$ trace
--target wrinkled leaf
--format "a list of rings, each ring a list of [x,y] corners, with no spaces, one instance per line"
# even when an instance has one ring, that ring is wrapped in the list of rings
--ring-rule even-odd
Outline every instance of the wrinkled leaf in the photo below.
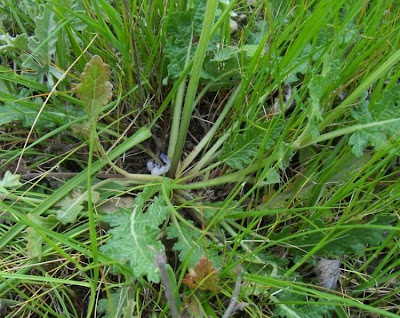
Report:
[[[275,317],[288,318],[319,318],[323,317],[325,318],[332,317],[331,313],[334,309],[334,306],[327,305],[323,304],[305,305],[290,304],[290,302],[297,301],[304,301],[309,300],[304,296],[297,293],[292,292],[288,289],[284,290],[277,294],[277,297],[282,304],[276,304],[273,312]],[[286,305],[285,302],[289,302]]]
[[[101,110],[102,106],[106,105],[112,98],[112,86],[109,81],[110,69],[108,65],[104,63],[100,56],[94,55],[91,59],[85,66],[84,71],[81,75],[81,83],[76,88],[78,96],[84,104],[88,117],[96,121]]]
[[[352,110],[351,114],[358,124],[364,124],[391,119],[400,118],[400,84],[398,84],[385,91],[381,99],[371,111],[369,108],[369,100],[362,100],[358,105],[357,110]],[[349,143],[352,147],[352,151],[355,156],[361,157],[366,147],[371,146],[375,149],[381,149],[388,141],[388,137],[398,136],[400,132],[400,121],[387,124],[358,130],[349,137]]]
[[[21,122],[23,126],[30,128],[35,120],[39,111],[43,104],[43,99],[39,97],[32,98],[32,92],[26,88],[20,90],[18,96],[6,95],[7,100],[4,105],[0,105],[0,126],[13,122]],[[65,123],[67,117],[65,109],[61,110],[58,110],[48,106],[45,112],[42,112],[34,127],[39,130],[42,129],[54,127],[56,123]],[[69,115],[82,116],[79,112],[69,110]]]
[[[134,317],[134,314],[136,306],[136,296],[134,292],[129,286],[125,286],[117,289],[116,291],[110,293],[110,299],[104,298],[99,300],[97,308],[98,312],[104,315],[103,318],[129,318]]]
[[[323,68],[322,73],[315,76],[311,79],[308,85],[309,92],[310,96],[309,105],[306,110],[308,119],[309,119],[308,128],[313,138],[316,138],[319,134],[317,126],[322,119],[322,111],[320,103],[322,99],[339,77],[339,62],[336,60],[331,60],[329,56],[325,56],[323,59]]]
[[[217,286],[218,281],[217,272],[213,266],[211,261],[204,257],[202,257],[195,266],[193,270],[189,270],[189,273],[184,276],[183,283],[193,289],[197,288],[201,290],[205,290],[216,291],[220,290],[220,286]]]
[[[57,70],[51,66],[51,59],[56,50],[57,35],[53,34],[57,26],[55,19],[55,14],[47,5],[40,5],[39,9],[40,13],[35,19],[36,28],[35,31],[35,36],[30,37],[28,40],[28,46],[31,51],[31,54],[23,54],[22,57],[23,62],[22,66],[29,70],[23,72],[24,76],[30,77],[36,80],[40,83],[44,83],[44,78],[47,77],[47,86],[50,88],[54,86],[54,82],[52,76],[58,74]]]
[[[56,216],[58,220],[62,222],[62,224],[73,223],[76,219],[78,215],[84,208],[83,203],[88,200],[88,192],[86,191],[82,193],[76,191],[72,191],[70,195],[61,200],[55,205],[59,207]],[[98,192],[93,191],[92,196],[92,202],[95,203],[99,200],[100,197]]]
[[[344,231],[336,238],[327,243],[323,248],[316,253],[316,255],[321,257],[328,256],[334,256],[339,257],[345,255],[360,255],[366,246],[378,246],[385,238],[385,234],[387,230],[372,228],[356,228]],[[296,240],[295,242],[290,242],[296,246],[297,246],[304,251],[308,251],[321,241],[326,234],[319,232],[317,233],[313,233]],[[394,217],[390,215],[380,215],[377,216],[367,224],[376,225],[389,225],[394,221]],[[321,228],[326,227],[326,225],[321,220],[317,220],[313,223]],[[297,256],[299,252],[297,248],[294,252]]]
[[[319,285],[329,289],[336,289],[340,273],[341,258],[333,259],[333,260],[321,258],[318,262],[318,266],[315,270],[317,274],[317,280]]]
[[[196,0],[188,2],[189,7],[188,10],[172,13],[167,16],[164,26],[164,33],[166,36],[166,42],[164,46],[164,52],[169,60],[168,69],[168,78],[173,79],[179,77],[184,69],[186,58],[189,52],[190,59],[192,58],[197,48],[197,43],[200,36],[206,5],[206,1],[200,0]],[[215,41],[211,40],[207,49],[208,53],[216,49]],[[203,78],[208,75],[203,71],[200,76]]]
[[[234,140],[225,143],[223,147],[223,151],[219,159],[226,162],[227,165],[236,169],[242,169],[251,163],[261,147],[263,147],[263,151],[269,150],[280,136],[284,128],[284,121],[279,121],[273,126],[264,128],[252,126],[246,130],[243,134],[236,136]]]
[[[27,227],[27,234],[26,238],[25,238],[27,242],[26,247],[27,253],[30,258],[36,258],[41,262],[42,248],[43,238],[34,227]],[[35,224],[50,230],[56,226],[58,222],[56,218],[52,215],[45,217],[34,215],[29,214],[28,217]]]
[[[135,278],[136,277],[147,276],[148,280],[152,282],[159,282],[160,279],[158,270],[154,263],[155,255],[155,251],[164,251],[164,246],[158,238],[160,232],[159,225],[166,219],[168,212],[168,208],[162,198],[154,197],[153,201],[145,211],[141,211],[144,204],[144,199],[140,197],[136,199],[136,205],[132,212],[122,208],[117,212],[105,216],[103,221],[110,224],[112,228],[109,232],[113,236],[99,249],[111,258],[124,264],[128,264]]]
[[[198,237],[198,233],[190,229],[182,224],[179,227],[174,224],[170,224],[167,229],[167,238],[172,239],[176,238],[177,240],[173,247],[174,251],[179,251],[179,258],[183,263],[189,256],[188,264],[193,267],[200,259],[203,254],[204,256],[204,250],[202,246],[197,243]],[[188,221],[192,224],[194,222]]]
[[[134,206],[134,201],[133,197],[129,196],[122,196],[120,197],[116,197],[109,199],[105,202],[98,206],[97,205],[97,209],[99,209],[107,213],[112,213],[118,211],[120,207],[121,208],[129,209]]]
[[[0,192],[7,194],[9,193],[8,189],[14,189],[22,185],[23,184],[19,181],[20,179],[20,175],[16,174],[12,174],[10,171],[6,171],[6,172],[3,177],[0,181]]]
[[[23,50],[21,49],[26,49],[28,44],[28,39],[26,34],[21,34],[14,37],[11,36],[8,33],[0,35],[0,52],[5,52],[17,49]]]
[[[179,226],[174,224],[170,224],[167,228],[167,239],[177,239],[177,241],[172,248],[176,251],[179,251],[179,258],[182,263],[187,261],[189,266],[194,267],[198,261],[203,257],[201,256],[207,255],[215,265],[219,266],[221,263],[221,259],[216,251],[212,250],[211,243],[206,237],[202,237],[199,241],[199,233],[190,228],[184,224],[179,224]],[[193,222],[187,221],[188,222],[193,225]]]

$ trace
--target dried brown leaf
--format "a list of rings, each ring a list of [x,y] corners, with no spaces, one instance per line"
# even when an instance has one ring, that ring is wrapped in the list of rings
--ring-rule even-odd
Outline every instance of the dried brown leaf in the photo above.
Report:
[[[221,288],[217,284],[218,281],[216,269],[212,266],[212,262],[208,259],[206,257],[202,257],[195,266],[194,270],[190,270],[190,273],[186,274],[184,280],[183,278],[183,283],[193,289],[197,288],[203,290],[217,291]]]

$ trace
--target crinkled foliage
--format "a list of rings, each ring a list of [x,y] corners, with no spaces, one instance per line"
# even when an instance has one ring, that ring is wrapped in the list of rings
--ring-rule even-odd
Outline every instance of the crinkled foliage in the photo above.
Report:
[[[83,203],[88,200],[88,194],[87,190],[82,193],[77,191],[72,191],[68,196],[59,201],[56,205],[58,207],[56,215],[57,219],[63,223],[64,225],[68,223],[74,223],[78,215],[84,208]],[[92,191],[92,202],[95,203],[99,200],[100,196],[98,192]]]
[[[108,64],[104,63],[100,56],[94,55],[91,59],[85,66],[84,71],[81,75],[81,83],[76,88],[79,97],[84,104],[88,117],[96,121],[99,113],[100,113],[102,106],[106,105],[112,98],[112,86],[109,80],[110,70]]]
[[[242,169],[252,162],[254,158],[262,146],[262,151],[267,151],[274,145],[284,129],[284,121],[279,121],[274,125],[270,125],[270,123],[264,123],[265,128],[258,126],[253,126],[245,130],[243,134],[234,137],[236,138],[223,144],[223,151],[219,158],[219,160],[227,162],[225,163],[232,168],[238,169]]]
[[[366,227],[362,228],[347,229],[337,232],[338,236],[331,239],[316,254],[317,256],[324,257],[339,257],[345,255],[360,255],[366,246],[377,246],[384,241],[387,230]],[[296,239],[296,241],[292,243],[302,249],[301,250],[297,249],[293,250],[294,253],[300,257],[303,251],[309,251],[325,237],[327,233],[325,231],[315,232]],[[394,217],[390,215],[380,215],[364,225],[389,225],[394,221]],[[317,220],[313,223],[320,228],[326,227],[323,221]],[[290,233],[290,228],[285,228],[286,233]]]
[[[304,296],[290,291],[290,289],[285,290],[277,294],[277,298],[283,303],[279,304],[276,304],[273,312],[275,317],[288,318],[309,318],[332,317],[331,312],[335,309],[334,306],[327,305],[323,304],[318,304],[318,302],[314,302],[314,304],[306,305],[298,305],[290,303],[296,301],[312,301],[311,299]],[[284,302],[288,302],[287,304]]]
[[[56,50],[57,34],[53,33],[56,30],[57,24],[55,20],[55,13],[50,9],[48,5],[40,5],[39,10],[40,14],[34,19],[36,26],[35,35],[28,38],[28,46],[31,52],[30,54],[23,54],[22,57],[23,62],[22,65],[27,70],[23,72],[23,75],[34,79],[43,84],[46,76],[47,80],[47,86],[50,88],[54,86],[53,76],[60,77],[60,72],[51,65],[52,58]]]
[[[181,262],[187,262],[189,266],[194,267],[197,262],[203,257],[208,256],[215,266],[221,265],[221,259],[217,253],[217,252],[211,249],[211,242],[204,236],[199,236],[199,232],[193,230],[187,226],[183,224],[179,224],[179,226],[174,224],[170,224],[167,229],[167,239],[177,239],[177,242],[174,244],[173,249],[179,252],[179,258]],[[188,223],[193,224],[191,221],[187,221]],[[204,239],[206,241],[204,244]]]
[[[134,312],[136,307],[136,296],[134,292],[129,286],[118,288],[118,289],[110,293],[109,299],[105,298],[99,300],[97,310],[99,313],[103,314],[102,318],[113,318],[117,317],[122,318],[130,318],[134,316]]]
[[[27,234],[25,238],[27,242],[26,246],[26,250],[28,257],[33,258],[37,258],[40,262],[42,254],[42,248],[43,238],[36,228],[31,226],[27,228]],[[31,222],[36,224],[49,230],[53,229],[58,223],[57,219],[54,215],[50,215],[46,217],[38,216],[39,215],[28,214],[27,216]]]
[[[10,192],[8,190],[16,188],[22,185],[22,184],[20,181],[20,175],[11,173],[10,171],[6,171],[3,177],[0,181],[0,192],[7,194]]]
[[[333,85],[339,77],[339,63],[337,60],[333,60],[327,54],[323,59],[323,69],[321,73],[317,75],[313,76],[308,85],[309,93],[310,95],[309,104],[306,110],[308,119],[309,120],[307,128],[310,132],[313,138],[316,138],[319,134],[317,126],[322,119],[322,114],[323,110],[321,106],[321,102],[323,98],[327,93],[331,91]]]
[[[378,103],[371,110],[369,107],[369,100],[362,100],[358,105],[357,110],[352,110],[351,114],[358,124],[364,124],[392,119],[400,118],[400,84],[396,84],[391,89],[387,89]],[[366,147],[371,146],[375,149],[380,149],[387,143],[389,138],[398,136],[400,132],[400,119],[399,121],[391,123],[358,130],[352,134],[349,140],[353,152],[357,157],[361,157]]]
[[[196,40],[200,34],[202,26],[202,20],[204,15],[206,2],[199,0],[195,0],[192,7],[186,11],[176,12],[169,15],[166,20],[164,28],[166,36],[166,43],[164,49],[164,51],[170,62],[168,66],[168,75],[171,79],[179,77],[184,68],[186,57],[188,53],[188,50],[190,50],[189,54],[192,58],[197,47]]]
[[[112,229],[108,232],[113,236],[99,250],[108,255],[110,258],[123,264],[127,264],[136,278],[147,276],[148,280],[154,282],[159,282],[160,277],[157,268],[154,263],[155,251],[164,251],[164,246],[158,238],[160,232],[159,225],[166,219],[168,212],[168,208],[161,197],[154,197],[153,201],[145,211],[140,208],[144,205],[137,202],[132,211],[120,208],[118,212],[113,213],[104,217],[103,221],[110,224]]]
[[[0,126],[13,122],[20,122],[23,126],[29,128],[32,126],[43,103],[43,99],[39,97],[35,97],[28,101],[27,97],[31,96],[32,92],[24,88],[19,93],[18,97],[11,99],[14,101],[7,101],[4,105],[0,105]],[[36,122],[35,127],[37,130],[55,127],[55,123],[66,120],[66,114],[61,111],[49,108],[44,111]]]
[[[217,272],[213,265],[211,261],[205,257],[202,257],[196,264],[193,270],[190,270],[190,273],[186,274],[184,280],[183,278],[183,283],[190,287],[190,288],[204,290],[217,291],[221,288],[217,285],[218,281]]]

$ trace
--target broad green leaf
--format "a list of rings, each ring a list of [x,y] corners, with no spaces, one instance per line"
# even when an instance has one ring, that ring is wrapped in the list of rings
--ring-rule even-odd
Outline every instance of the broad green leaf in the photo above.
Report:
[[[191,48],[192,31],[192,11],[186,12],[176,12],[168,15],[165,26],[167,41],[164,47],[164,52],[170,61],[168,65],[168,78],[173,79],[179,77],[184,68],[187,50]],[[192,51],[190,55],[193,55]]]
[[[262,182],[262,186],[264,186],[272,184],[280,183],[281,179],[280,180],[280,176],[276,170],[277,169],[271,169],[268,173],[267,177],[266,177],[265,181]]]
[[[13,175],[10,171],[6,171],[6,172],[3,177],[0,181],[0,192],[8,194],[8,190],[6,189],[13,189],[18,187],[22,185],[23,184],[19,181],[20,179],[20,175],[14,174]]]
[[[28,256],[32,258],[38,258],[39,261],[41,261],[42,249],[43,238],[37,231],[34,227],[27,227],[27,234],[26,239],[27,241],[26,248]],[[45,217],[40,216],[36,215],[28,214],[28,218],[34,223],[47,229],[52,229],[56,226],[58,222],[56,218],[52,215]]]
[[[81,75],[81,83],[76,88],[79,97],[84,104],[88,117],[96,121],[101,110],[102,106],[106,105],[112,98],[112,86],[109,81],[110,69],[108,65],[104,63],[100,56],[94,55],[86,65],[84,71]]]
[[[21,122],[24,127],[31,127],[43,103],[43,99],[41,97],[29,98],[32,94],[31,90],[21,89],[17,97],[11,95],[0,91],[0,98],[3,98],[7,100],[5,104],[0,106],[0,126],[13,122]],[[37,121],[35,127],[37,130],[54,127],[57,124],[65,123],[67,116],[64,110],[56,110],[52,107],[48,107],[45,112],[43,112]],[[70,111],[68,115],[79,115],[74,111]]]
[[[206,255],[203,247],[200,242],[198,242],[199,237],[198,232],[196,232],[184,225],[180,223],[179,227],[174,224],[170,224],[167,228],[167,239],[177,239],[177,242],[174,244],[173,249],[179,252],[179,258],[181,262],[187,261],[189,266],[194,267],[197,262],[199,261],[202,256]],[[194,222],[188,221],[192,224]]]
[[[195,0],[188,3],[192,6],[187,11],[175,12],[167,16],[164,28],[166,38],[166,42],[164,48],[164,52],[170,62],[168,65],[168,78],[173,79],[179,77],[184,68],[186,57],[190,49],[190,56],[193,57],[197,47],[196,42],[200,35],[206,5],[206,1],[200,0]]]
[[[99,300],[97,310],[99,313],[103,314],[102,318],[129,318],[134,317],[134,315],[136,304],[136,294],[129,286],[125,286],[117,289],[117,290],[110,293],[110,299],[104,298]]]
[[[39,7],[38,6],[38,2],[34,1],[26,0],[20,0],[15,2],[18,3],[18,9],[22,11],[25,15],[31,17],[32,19],[36,17],[39,13],[38,11]]]
[[[226,164],[232,168],[238,169],[242,169],[252,162],[253,159],[262,145],[264,151],[269,150],[275,143],[284,129],[284,121],[279,121],[271,128],[268,122],[266,128],[252,126],[245,131],[242,135],[235,135],[235,137],[232,141],[224,143],[222,155],[218,159],[226,162]]]
[[[21,34],[14,37],[11,36],[7,33],[3,35],[0,35],[0,52],[4,53],[5,52],[18,49],[23,50],[21,49],[26,49],[28,44],[28,39],[26,34]]]
[[[352,110],[351,114],[358,124],[364,124],[391,119],[400,118],[400,84],[398,84],[385,91],[381,99],[371,111],[369,108],[369,100],[362,100],[358,105],[357,110]],[[366,147],[372,146],[376,149],[380,149],[388,142],[388,138],[398,136],[400,132],[400,121],[394,123],[357,130],[349,139],[349,144],[353,146],[352,151],[357,157],[361,157]]]
[[[312,51],[312,47],[311,44],[307,44],[303,50],[303,51],[299,57],[297,57],[293,64],[295,67],[289,74],[285,80],[285,83],[288,84],[293,83],[299,81],[298,74],[302,74],[303,75],[307,73],[311,68],[311,62],[316,60],[320,57],[321,53],[321,50],[314,52],[317,50]]]
[[[63,223],[61,224],[74,223],[78,215],[84,208],[83,203],[88,200],[88,192],[86,191],[82,193],[76,191],[72,191],[70,195],[61,200],[55,205],[59,207],[56,215],[57,219]],[[99,199],[99,193],[94,191],[93,191],[92,196],[92,200],[95,204]]]
[[[137,201],[133,211],[129,211],[125,209],[121,209],[117,212],[104,217],[103,221],[110,224],[112,228],[109,232],[113,236],[99,250],[106,254],[111,258],[123,264],[128,264],[134,276],[138,278],[146,275],[150,282],[159,282],[160,279],[158,270],[154,263],[155,251],[163,251],[164,247],[158,237],[160,233],[159,225],[165,220],[168,214],[168,208],[162,198],[155,197],[147,209],[142,210],[143,203]]]
[[[35,35],[30,37],[28,40],[28,46],[32,54],[23,54],[22,57],[23,62],[22,66],[28,70],[23,72],[23,75],[35,79],[40,83],[44,83],[44,78],[47,77],[47,86],[50,88],[54,86],[54,83],[52,75],[57,74],[51,65],[52,56],[55,54],[56,48],[57,36],[53,33],[57,26],[55,19],[55,14],[48,6],[42,4],[39,8],[40,14],[35,19],[36,28],[35,31]]]
[[[307,301],[308,297],[290,291],[290,289],[285,289],[276,295],[278,299],[283,304],[276,304],[273,312],[275,317],[288,318],[318,318],[325,317],[327,318],[332,317],[331,313],[335,308],[334,306],[326,305],[325,304],[305,305],[299,304],[301,305],[292,304],[289,302],[300,301]],[[286,301],[289,304],[285,304]]]
[[[223,62],[224,62],[236,56],[240,51],[241,50],[237,47],[224,47],[216,53],[212,61]]]

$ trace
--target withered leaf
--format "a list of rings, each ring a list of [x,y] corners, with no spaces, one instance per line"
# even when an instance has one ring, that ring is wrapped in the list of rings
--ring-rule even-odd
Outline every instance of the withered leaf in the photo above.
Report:
[[[216,285],[218,281],[216,269],[212,266],[212,262],[208,259],[206,257],[202,257],[197,263],[194,268],[194,270],[189,270],[189,273],[184,276],[183,283],[193,289],[197,288],[201,290],[219,291],[220,287]]]
[[[329,289],[336,289],[339,276],[340,272],[341,258],[338,258],[333,260],[325,259],[321,259],[319,260],[317,268],[315,270],[317,274],[317,278],[319,285]]]

